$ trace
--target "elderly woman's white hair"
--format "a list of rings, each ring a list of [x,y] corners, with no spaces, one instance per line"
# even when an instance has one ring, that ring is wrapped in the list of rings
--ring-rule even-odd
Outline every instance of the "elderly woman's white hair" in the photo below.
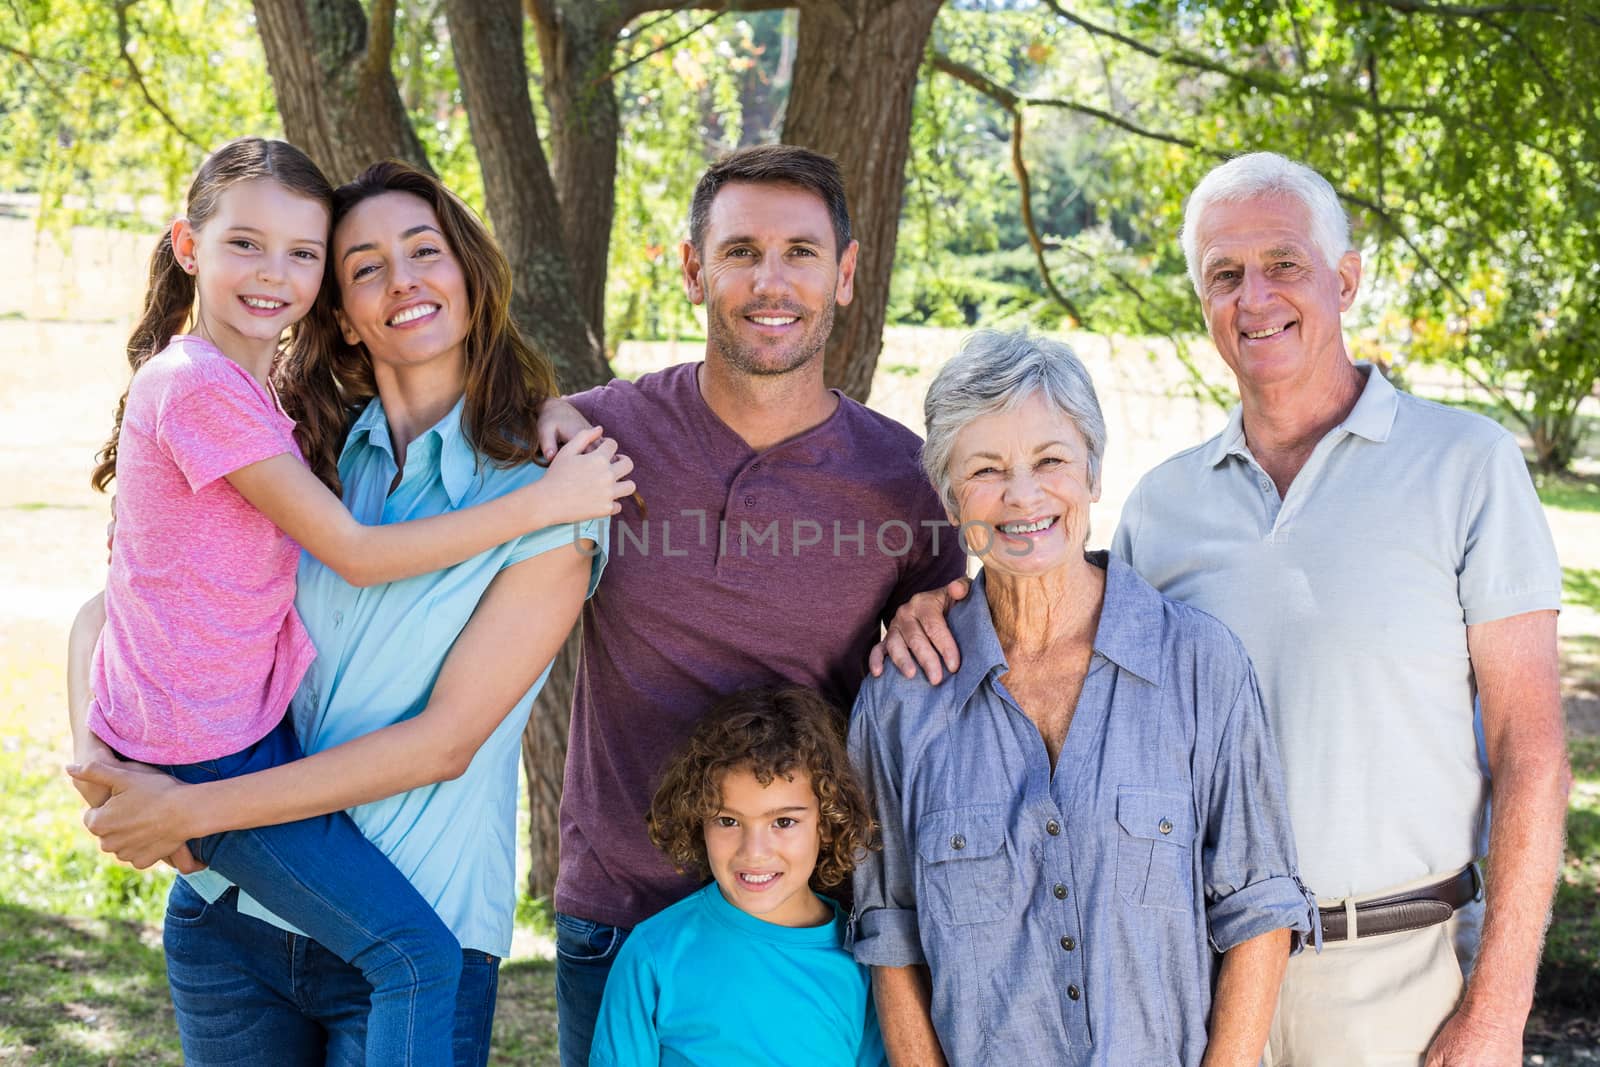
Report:
[[[1197,231],[1205,210],[1218,203],[1235,203],[1273,195],[1293,197],[1306,207],[1310,222],[1310,237],[1330,268],[1336,268],[1343,255],[1351,249],[1348,218],[1334,189],[1326,179],[1310,167],[1269,151],[1242,155],[1212,169],[1193,190],[1186,204],[1181,237],[1188,273],[1197,294],[1202,293],[1201,265],[1198,261]]]
[[[948,468],[956,437],[967,424],[981,416],[1014,408],[1035,394],[1040,395],[1072,421],[1087,443],[1090,486],[1098,486],[1106,438],[1106,426],[1089,372],[1068,345],[1021,328],[1014,331],[982,330],[965,339],[958,354],[946,363],[930,386],[924,404],[927,435],[922,454],[924,469],[952,517],[958,514]]]

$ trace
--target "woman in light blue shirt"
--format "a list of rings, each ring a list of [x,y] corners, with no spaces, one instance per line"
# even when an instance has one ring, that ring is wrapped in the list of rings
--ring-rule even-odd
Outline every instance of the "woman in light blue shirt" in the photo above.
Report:
[[[515,815],[521,734],[535,695],[604,564],[605,520],[552,525],[446,570],[382,586],[356,589],[308,556],[302,559],[296,605],[319,652],[290,709],[307,758],[227,781],[187,786],[134,770],[117,770],[126,789],[95,817],[109,848],[149,862],[206,833],[286,821],[348,807],[357,823],[435,908],[460,942],[465,956],[453,1046],[457,1065],[486,1063],[499,961],[510,949],[514,905]],[[312,469],[341,488],[346,506],[365,523],[402,521],[472,505],[550,473],[532,462],[537,405],[556,390],[549,362],[523,341],[509,321],[510,269],[478,219],[432,177],[400,164],[378,164],[336,193],[330,265],[339,300],[295,342],[284,375],[284,399]],[[295,932],[210,871],[174,883],[165,930],[169,975],[187,1063],[360,1064],[368,987],[358,971]],[[607,442],[581,462],[625,477],[628,465]],[[76,633],[96,626],[81,615]]]
[[[891,672],[866,681],[853,714],[850,753],[873,796],[884,847],[856,867],[857,961],[870,964],[884,1038],[892,1061],[920,1064],[1022,1061],[1072,1065],[1255,1065],[1260,1059],[1287,955],[1312,926],[1314,905],[1300,885],[1278,761],[1248,660],[1236,638],[1211,617],[1162,597],[1120,561],[1085,552],[1090,504],[1098,498],[1105,428],[1088,374],[1068,348],[1027,333],[974,336],[940,373],[926,399],[925,466],[983,571],[947,619],[961,652],[960,668],[939,686]]]

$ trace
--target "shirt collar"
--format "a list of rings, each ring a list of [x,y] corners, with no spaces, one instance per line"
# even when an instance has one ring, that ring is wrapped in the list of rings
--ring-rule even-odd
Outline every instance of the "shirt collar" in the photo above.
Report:
[[[478,468],[479,457],[467,439],[462,426],[464,395],[440,421],[419,436],[419,440],[432,434],[439,440],[439,476],[452,507],[459,507],[463,498],[472,485]],[[353,450],[363,446],[383,452],[393,465],[395,458],[393,444],[381,399],[374,396],[353,424],[340,455],[341,466]]]
[[[1363,361],[1354,364],[1365,372],[1365,384],[1353,408],[1333,432],[1349,432],[1375,443],[1387,442],[1398,408],[1398,394],[1394,387],[1371,363]],[[1231,410],[1227,426],[1207,447],[1205,458],[1208,466],[1216,467],[1230,456],[1249,457],[1242,421],[1242,405],[1237,405]]]
[[[1086,553],[1091,562],[1107,570],[1106,587],[1093,650],[1118,667],[1159,688],[1164,676],[1162,652],[1165,612],[1161,596],[1126,563],[1104,551]],[[967,597],[952,607],[946,618],[962,658],[962,668],[945,683],[954,686],[954,708],[964,707],[983,682],[1010,669],[993,625],[987,599],[986,575],[980,570]]]

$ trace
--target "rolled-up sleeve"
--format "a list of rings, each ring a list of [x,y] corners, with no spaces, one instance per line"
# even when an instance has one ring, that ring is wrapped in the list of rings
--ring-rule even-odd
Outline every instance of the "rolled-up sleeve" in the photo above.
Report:
[[[849,741],[849,756],[871,800],[881,848],[869,852],[854,869],[853,955],[863,965],[895,967],[926,963],[921,943],[912,873],[912,856],[901,805],[901,755],[893,739],[885,737],[880,728],[876,691],[882,686],[878,680],[868,679],[853,709]]]
[[[1208,934],[1213,947],[1219,954],[1261,934],[1286,927],[1294,933],[1290,954],[1300,951],[1310,937],[1320,950],[1321,936],[1315,900],[1301,883],[1278,753],[1262,704],[1254,671],[1247,666],[1245,678],[1217,736],[1217,754],[1210,785],[1209,808],[1202,860]]]

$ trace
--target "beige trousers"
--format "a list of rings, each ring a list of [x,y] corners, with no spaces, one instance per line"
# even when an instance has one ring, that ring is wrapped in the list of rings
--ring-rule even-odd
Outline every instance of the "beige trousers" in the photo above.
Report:
[[[1476,950],[1482,903],[1472,903],[1458,910],[1450,921],[1420,930],[1361,938],[1327,944],[1319,954],[1307,949],[1289,961],[1263,1062],[1266,1067],[1419,1067],[1435,1034],[1457,1006]],[[1355,902],[1404,890],[1404,886],[1359,898]],[[1320,901],[1322,907],[1343,907],[1342,901]],[[1437,875],[1418,884],[1437,881]]]

